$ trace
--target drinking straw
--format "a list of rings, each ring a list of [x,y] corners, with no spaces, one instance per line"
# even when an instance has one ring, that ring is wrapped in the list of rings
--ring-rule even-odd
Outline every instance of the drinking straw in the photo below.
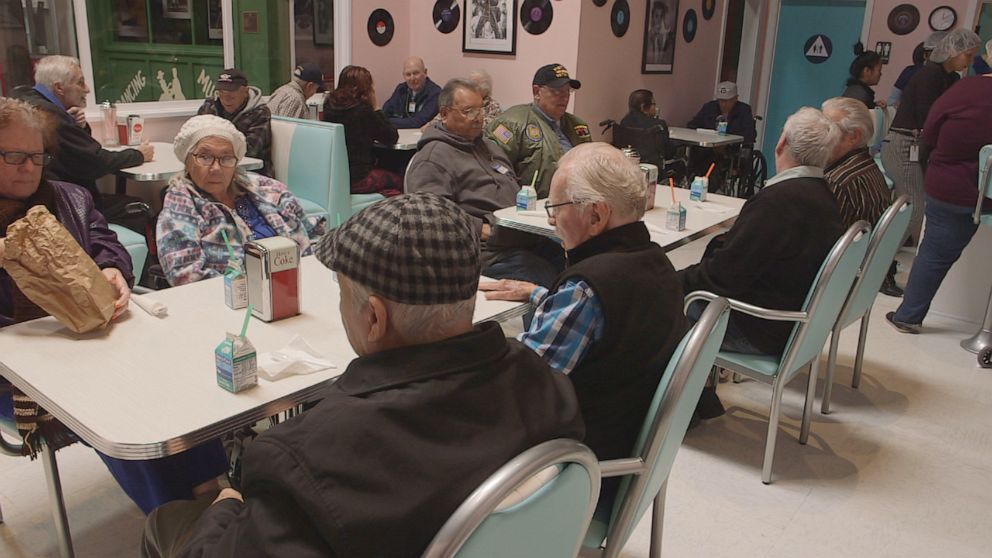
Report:
[[[226,232],[223,228],[221,231],[223,239],[227,248],[230,260],[234,260],[235,256],[233,248],[230,242]]]
[[[342,223],[341,216],[340,212],[337,212],[336,215],[337,225],[335,226],[340,227]]]
[[[677,203],[674,187],[674,181],[672,177],[669,177],[669,182],[670,190],[672,198],[673,205],[676,205]]]
[[[537,180],[540,169],[539,169],[535,171],[535,172],[530,185],[531,188],[534,188],[536,184],[536,180]]]
[[[248,327],[250,318],[253,310],[253,306],[250,302],[247,307],[246,313],[244,319],[242,328],[240,333],[240,337],[243,338],[245,337]]]
[[[705,178],[709,179],[710,174],[714,168],[715,166],[715,161],[713,164],[712,162],[708,170],[705,174]]]

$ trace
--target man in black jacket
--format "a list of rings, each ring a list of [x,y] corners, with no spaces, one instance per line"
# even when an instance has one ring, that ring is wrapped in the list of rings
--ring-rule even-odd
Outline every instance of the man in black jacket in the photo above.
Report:
[[[717,237],[708,245],[701,262],[680,271],[679,276],[685,293],[703,290],[759,306],[779,310],[799,310],[826,256],[844,230],[839,210],[828,183],[823,179],[823,168],[830,159],[842,133],[838,126],[817,109],[804,107],[788,118],[775,150],[777,175],[766,182],[766,186],[746,202],[734,225],[727,233]],[[727,351],[754,354],[781,355],[796,323],[765,320],[737,312],[732,312],[722,348]],[[714,385],[704,393],[700,416],[708,419],[723,413],[715,396]],[[689,308],[688,317],[692,322],[702,313],[703,303],[697,303]]]
[[[44,110],[57,124],[58,148],[55,159],[46,169],[50,178],[77,184],[87,189],[93,198],[95,206],[112,222],[117,223],[124,221],[126,203],[138,200],[124,196],[101,195],[96,186],[96,180],[100,177],[153,160],[154,148],[145,142],[133,149],[114,151],[103,149],[100,143],[93,138],[83,112],[89,90],[78,62],[75,58],[53,55],[40,60],[35,69],[35,87],[20,86],[12,92],[12,96],[28,102]]]
[[[227,488],[213,501],[173,502],[149,515],[142,550],[143,556],[291,556],[295,558],[326,557],[419,557],[436,532],[468,495],[500,466],[530,447],[557,437],[581,438],[584,431],[574,391],[565,377],[555,373],[536,355],[516,341],[506,339],[497,323],[472,324],[480,266],[475,228],[467,215],[451,202],[432,193],[393,197],[370,207],[325,237],[317,249],[317,259],[337,272],[342,322],[351,345],[359,355],[313,409],[258,436],[248,448],[243,461],[243,494]]]
[[[272,140],[271,127],[271,111],[263,99],[261,89],[249,85],[247,75],[235,68],[230,68],[222,71],[216,80],[216,98],[206,99],[198,111],[197,115],[208,114],[219,116],[232,122],[245,136],[247,147],[246,156],[262,159],[263,167],[255,172],[271,177],[273,176],[271,149]]]

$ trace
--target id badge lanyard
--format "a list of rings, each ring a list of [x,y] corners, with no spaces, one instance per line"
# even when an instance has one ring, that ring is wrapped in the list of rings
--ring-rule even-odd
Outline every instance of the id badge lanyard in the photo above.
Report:
[[[408,95],[406,111],[407,112],[406,116],[408,117],[413,115],[417,112],[416,101],[416,94],[411,92]]]
[[[909,162],[919,163],[919,130],[913,130],[913,134],[911,143],[909,147]]]

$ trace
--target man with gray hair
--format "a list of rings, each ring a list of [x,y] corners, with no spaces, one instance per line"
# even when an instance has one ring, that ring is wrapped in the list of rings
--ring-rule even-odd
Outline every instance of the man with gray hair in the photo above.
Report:
[[[340,292],[341,321],[350,344],[358,354],[317,405],[298,417],[269,429],[254,440],[244,456],[242,492],[225,488],[215,500],[185,501],[162,506],[147,518],[142,556],[226,556],[244,558],[259,556],[420,556],[432,538],[464,499],[499,467],[528,448],[555,438],[582,439],[584,430],[573,387],[526,347],[505,337],[498,323],[472,324],[479,277],[479,251],[473,222],[451,202],[431,193],[391,197],[364,210],[327,235],[316,249],[316,259],[335,272]],[[326,285],[330,297],[338,289]]]
[[[154,149],[146,141],[135,148],[112,151],[104,149],[92,135],[83,110],[86,106],[89,90],[78,61],[74,58],[60,55],[53,55],[42,58],[35,67],[35,85],[15,88],[11,96],[28,102],[47,112],[57,124],[58,149],[54,160],[46,169],[52,178],[80,185],[90,192],[96,206],[111,222],[126,224],[125,205],[137,199],[120,196],[101,195],[96,186],[96,179],[122,169],[139,165],[153,159]]]
[[[310,113],[306,101],[315,94],[326,91],[322,72],[319,66],[312,62],[305,62],[295,68],[291,81],[276,89],[270,97],[267,103],[272,115],[304,119],[309,119]]]
[[[518,338],[573,381],[587,428],[586,444],[603,460],[629,456],[664,369],[686,329],[682,306],[683,296],[673,266],[660,246],[652,242],[642,217],[645,210],[646,190],[642,173],[618,149],[601,142],[575,146],[562,157],[551,181],[550,194],[544,208],[568,256],[568,267],[549,290],[526,282],[506,280],[480,285],[490,299],[530,301],[537,309],[531,327]],[[618,484],[604,481],[600,504],[610,504]]]
[[[502,112],[501,104],[492,97],[492,77],[485,69],[477,69],[472,71],[468,75],[468,80],[473,82],[478,86],[479,92],[483,99],[483,126],[486,127],[491,123],[494,118]],[[439,112],[431,121],[422,127],[422,131],[426,131],[426,129],[441,121],[441,116]]]
[[[842,135],[831,158],[831,163],[824,169],[824,178],[830,187],[838,206],[845,229],[858,221],[863,220],[874,225],[891,203],[891,192],[881,171],[869,151],[867,143],[874,133],[874,125],[871,113],[863,103],[855,99],[839,97],[826,100],[822,105],[823,114],[839,125]],[[894,261],[879,291],[884,294],[897,297],[902,296],[902,290],[895,282],[895,265]]]
[[[451,200],[470,215],[482,246],[483,273],[490,277],[526,280],[549,288],[564,265],[564,254],[558,245],[544,237],[495,226],[494,211],[514,205],[520,186],[511,161],[492,139],[483,137],[483,101],[479,86],[475,82],[463,79],[452,79],[444,87],[439,97],[441,121],[425,130],[406,172],[406,188],[408,192],[431,192]]]

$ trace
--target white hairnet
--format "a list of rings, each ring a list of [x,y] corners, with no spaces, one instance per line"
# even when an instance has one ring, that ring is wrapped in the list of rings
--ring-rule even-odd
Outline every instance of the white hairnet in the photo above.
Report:
[[[979,47],[981,44],[981,40],[979,36],[971,30],[959,28],[949,32],[942,38],[929,57],[930,62],[942,63],[966,51]]]
[[[923,44],[923,48],[926,50],[932,51],[946,35],[948,33],[945,31],[935,31],[929,35],[926,39]]]

